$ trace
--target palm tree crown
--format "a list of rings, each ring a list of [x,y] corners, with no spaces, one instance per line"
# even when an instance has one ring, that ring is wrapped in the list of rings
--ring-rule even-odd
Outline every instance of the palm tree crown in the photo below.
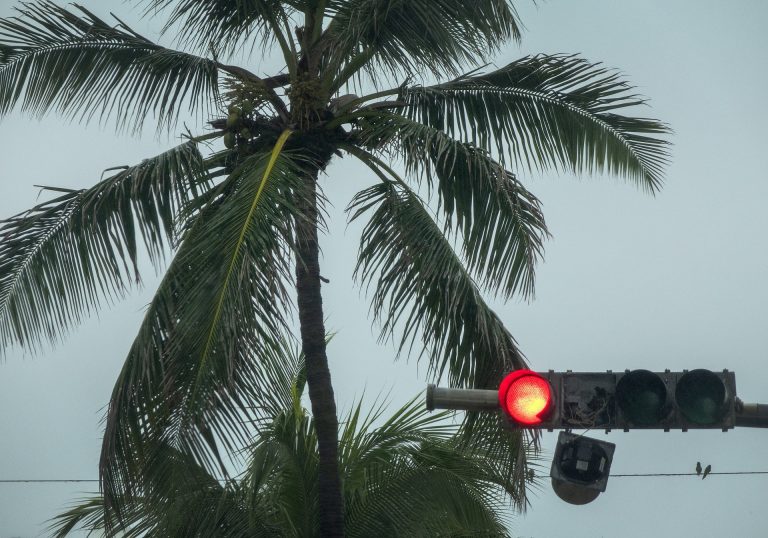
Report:
[[[516,11],[506,0],[144,0],[147,13],[169,13],[165,31],[175,33],[181,52],[156,44],[117,19],[107,22],[80,5],[66,9],[48,1],[21,4],[16,16],[0,20],[0,115],[18,108],[40,116],[52,110],[73,118],[114,120],[121,129],[138,130],[150,116],[169,129],[189,105],[208,117],[211,130],[82,190],[57,190],[55,197],[3,222],[0,236],[0,349],[15,343],[35,350],[42,341],[56,340],[106,299],[122,296],[139,277],[137,258],[143,248],[158,267],[168,246],[175,252],[126,359],[109,404],[100,470],[107,522],[120,521],[144,474],[168,446],[211,473],[224,471],[225,456],[252,442],[255,400],[266,385],[261,364],[283,361],[280,344],[297,312],[317,442],[320,534],[343,535],[344,522],[337,417],[325,347],[318,243],[326,199],[316,180],[335,155],[352,155],[372,170],[376,183],[363,187],[348,205],[351,219],[365,219],[355,275],[371,291],[373,310],[384,335],[397,334],[399,351],[420,350],[433,377],[445,377],[454,386],[494,386],[503,372],[525,364],[512,336],[482,297],[481,289],[503,297],[532,294],[534,269],[547,233],[539,202],[512,171],[552,170],[616,173],[653,192],[659,188],[667,155],[663,123],[617,113],[642,102],[616,73],[571,55],[530,56],[488,71],[475,63],[520,34]],[[267,78],[226,62],[242,51],[281,54],[286,68]],[[504,463],[521,484],[525,459],[509,451]],[[224,148],[203,154],[206,142],[220,138]],[[520,446],[499,430],[500,446]],[[444,82],[417,84],[425,75]]]

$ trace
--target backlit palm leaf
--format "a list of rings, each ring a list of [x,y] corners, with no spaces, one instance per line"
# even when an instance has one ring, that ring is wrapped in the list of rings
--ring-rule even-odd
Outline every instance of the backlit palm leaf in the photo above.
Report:
[[[281,151],[287,131],[272,152],[251,156],[226,180],[236,187],[220,202],[202,211],[182,243],[151,304],[114,389],[108,413],[101,465],[102,481],[107,502],[118,502],[123,494],[131,494],[137,476],[134,461],[152,461],[151,446],[162,441],[191,456],[208,469],[217,471],[218,447],[223,446],[229,452],[249,441],[250,421],[259,419],[254,406],[264,385],[265,362],[279,361],[279,343],[285,330],[285,314],[290,305],[285,286],[290,280],[291,225],[296,203],[303,195],[296,159]]]
[[[420,122],[444,131],[449,135],[488,149],[497,148],[517,165],[533,169],[560,168],[578,173],[605,172],[622,175],[653,192],[660,187],[663,168],[667,161],[667,142],[656,136],[668,133],[668,127],[656,120],[618,115],[614,111],[643,104],[644,100],[631,93],[632,88],[616,73],[576,57],[559,55],[551,56],[541,55],[524,58],[492,72],[462,77],[450,82],[433,86],[403,87],[401,98],[407,102],[406,114]]]
[[[477,536],[505,536],[504,521],[500,518],[501,508],[508,503],[503,494],[503,485],[488,470],[493,464],[462,448],[457,438],[455,426],[445,422],[446,414],[428,414],[420,404],[420,399],[415,399],[398,411],[381,426],[375,429],[371,424],[381,412],[366,416],[355,432],[355,422],[347,421],[342,443],[344,450],[342,463],[345,470],[346,524],[350,536],[441,536],[468,533]]]
[[[502,425],[501,420],[497,415],[484,412],[466,412],[462,422],[460,434],[455,438],[462,450],[475,455],[480,459],[488,462],[485,471],[494,481],[502,486],[518,511],[523,512],[528,508],[528,487],[533,484],[527,474],[534,464],[532,454],[538,454],[539,432],[535,430],[512,429]],[[485,388],[497,388],[498,383]]]
[[[135,538],[147,536],[179,537],[229,537],[266,536],[270,534],[250,532],[247,514],[244,501],[246,495],[235,481],[219,481],[194,462],[192,458],[164,444],[158,451],[154,461],[155,467],[147,473],[142,484],[141,494],[126,502],[122,520],[118,521],[106,507],[103,496],[95,496],[82,501],[53,520],[50,529],[55,537],[63,537],[79,529],[96,532],[121,526],[121,530],[117,532],[108,531],[107,535],[125,538]]]
[[[291,4],[301,4],[302,2],[288,2],[276,0],[146,0],[147,12],[151,13],[173,7],[163,32],[177,31],[176,41],[180,44],[194,47],[202,51],[208,51],[212,47],[225,54],[234,52],[239,46],[255,41],[267,44],[276,38],[276,33],[280,32],[280,38],[285,39],[286,26],[282,25],[291,13]]]
[[[391,182],[383,182],[359,193],[350,206],[353,221],[370,210],[371,214],[362,234],[356,276],[364,283],[375,283],[372,306],[375,317],[382,320],[382,337],[392,333],[399,326],[402,331],[399,347],[401,352],[419,336],[423,345],[422,353],[428,357],[430,373],[438,379],[445,373],[452,386],[492,387],[506,371],[523,367],[525,363],[512,337],[493,311],[485,303],[477,287],[440,229],[416,195],[402,186]]]
[[[407,1],[400,0],[328,0],[328,12],[334,16],[326,31],[332,54],[331,69],[346,63],[348,67],[346,78],[359,68],[364,68],[373,79],[381,78],[375,72],[382,66],[390,73],[416,74],[426,69],[439,76],[445,73],[457,74],[463,66],[472,65],[478,56],[484,57],[496,51],[500,45],[510,38],[519,39],[519,25],[514,8],[505,0],[484,0],[469,2],[458,0]]]
[[[177,212],[208,184],[202,158],[195,143],[189,142],[120,172],[87,189],[73,190],[48,188],[62,195],[2,222],[0,229],[0,351],[13,342],[36,349],[42,339],[57,340],[101,302],[101,298],[122,296],[132,280],[139,281],[137,262],[139,235],[153,262],[159,263],[165,247],[172,243]]]
[[[259,444],[248,452],[249,465],[247,474],[240,480],[219,480],[196,462],[195,458],[164,443],[160,444],[141,470],[142,479],[136,482],[137,490],[121,499],[121,521],[112,510],[107,510],[104,495],[87,499],[55,518],[51,527],[55,536],[64,536],[76,529],[98,530],[123,527],[115,533],[120,537],[159,536],[184,536],[244,538],[287,535],[280,530],[287,528],[278,513],[280,494],[286,490],[284,479],[290,471],[283,467],[285,451],[274,440]],[[259,421],[255,430],[273,432],[275,421],[286,415],[295,416],[293,409],[301,410],[299,400],[303,391],[305,373],[300,353],[289,341],[281,341],[275,348],[273,357],[259,361],[255,366],[260,369],[261,390],[254,394],[249,415],[258,415]],[[291,502],[298,503],[299,513],[309,509],[291,494]],[[279,482],[274,475],[278,470],[282,478]],[[297,439],[294,430],[292,440]]]
[[[0,19],[0,114],[5,114],[18,104],[25,110],[41,115],[53,108],[69,117],[92,118],[96,116],[114,115],[121,127],[139,129],[147,117],[156,116],[162,125],[169,125],[175,121],[185,100],[198,106],[209,104],[217,93],[217,65],[214,61],[164,48],[149,41],[121,22],[114,27],[79,5],[71,11],[46,1],[35,4],[24,4],[18,16]]]
[[[460,232],[462,251],[469,269],[480,276],[483,287],[500,292],[507,298],[517,291],[530,295],[533,290],[535,265],[541,256],[544,239],[548,233],[538,199],[532,194],[511,174],[482,150],[472,145],[454,140],[439,130],[413,121],[399,115],[383,113],[379,116],[367,117],[359,134],[364,144],[369,140],[393,157],[402,155],[406,165],[406,171],[426,178],[429,191],[436,190],[440,199],[440,207],[445,213],[448,232],[455,224]]]

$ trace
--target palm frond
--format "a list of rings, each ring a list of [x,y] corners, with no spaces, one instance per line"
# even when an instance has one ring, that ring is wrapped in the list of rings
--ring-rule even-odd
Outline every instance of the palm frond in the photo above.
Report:
[[[174,241],[174,230],[177,214],[188,202],[208,185],[205,165],[195,143],[188,142],[134,166],[127,168],[87,189],[77,190],[48,188],[61,195],[2,222],[0,229],[0,351],[14,342],[35,350],[43,339],[57,340],[106,298],[121,297],[132,281],[140,281],[137,263],[139,236],[156,266],[162,261],[164,249]]]
[[[291,6],[302,2],[287,2],[279,0],[147,0],[146,13],[151,14],[173,6],[163,33],[173,30],[177,35],[176,41],[182,46],[189,46],[201,51],[215,49],[218,54],[231,54],[246,43],[260,43],[263,49],[276,40],[282,41],[286,44],[291,37],[286,23],[294,10]]]
[[[402,154],[408,173],[427,178],[428,187],[437,191],[446,219],[447,233],[455,224],[460,232],[463,255],[470,270],[481,275],[482,287],[502,293],[507,299],[518,290],[527,295],[533,294],[535,266],[542,254],[544,239],[548,234],[539,200],[524,187],[511,172],[506,170],[483,150],[472,145],[454,140],[438,129],[414,121],[399,115],[384,112],[378,115],[364,117],[358,135],[365,146],[371,144],[377,149],[386,151],[392,158]]]
[[[296,391],[293,403],[274,417],[268,427],[262,428],[251,450],[251,461],[243,481],[248,491],[248,505],[252,521],[283,530],[283,535],[298,536],[312,536],[317,534],[319,519],[318,460],[317,437],[312,418],[300,403],[301,394]],[[298,375],[294,383],[301,379]]]
[[[79,5],[73,12],[46,0],[33,4],[23,4],[18,16],[0,19],[0,114],[4,114],[17,105],[33,114],[42,115],[53,108],[70,117],[79,117],[89,120],[98,115],[102,118],[113,115],[121,127],[138,130],[146,118],[154,115],[162,126],[171,126],[176,120],[184,102],[196,105],[213,102],[217,94],[217,65],[215,61],[164,48],[143,37],[119,20],[114,27]]]
[[[313,478],[316,472],[316,456],[307,461],[300,461],[298,454],[306,452],[299,448],[316,441],[311,432],[301,426],[308,418],[295,425],[300,427],[293,432],[293,437],[286,442],[268,438],[260,439],[250,451],[251,462],[242,480],[243,488],[246,492],[246,504],[250,529],[263,529],[269,532],[255,535],[272,536],[311,536],[316,534],[317,522],[317,492]]]
[[[94,532],[106,532],[107,536],[131,537],[152,536],[207,536],[219,538],[243,538],[250,536],[248,526],[248,515],[245,510],[244,491],[236,482],[218,480],[196,464],[192,458],[168,446],[159,446],[140,486],[141,495],[126,499],[125,508],[122,519],[118,520],[106,508],[103,495],[95,496],[84,500],[53,520],[50,529],[54,536],[63,537],[78,529]]]
[[[300,399],[304,391],[306,380],[306,368],[303,354],[300,349],[300,344],[287,335],[264,351],[266,355],[261,358],[262,382],[257,399],[252,402],[255,412],[258,417],[255,423],[256,431],[260,431],[262,425],[274,422],[275,418],[289,409],[300,407]]]
[[[404,459],[379,472],[370,472],[367,493],[348,505],[347,532],[348,536],[448,536],[453,535],[470,536],[507,536],[503,522],[500,517],[500,504],[492,496],[483,494],[491,487],[479,484],[478,475],[467,472],[460,475],[452,470],[445,470],[440,463],[418,461],[419,454],[412,454],[413,458]],[[477,471],[475,465],[467,465],[467,459],[456,463]],[[421,445],[420,450],[432,448]]]
[[[341,442],[347,512],[346,529],[349,536],[428,536],[439,535],[506,536],[501,513],[503,489],[485,469],[493,463],[460,447],[456,442],[456,425],[446,421],[449,413],[429,414],[418,396],[399,409],[379,427],[374,428],[372,423],[382,415],[380,408],[358,422],[360,404],[347,420]]]
[[[219,479],[197,463],[195,458],[162,442],[152,452],[152,457],[143,463],[141,480],[137,480],[135,493],[120,499],[122,509],[119,520],[113,510],[107,510],[104,496],[100,495],[83,500],[53,520],[50,529],[54,536],[63,537],[78,529],[96,532],[109,530],[108,534],[123,537],[158,536],[263,537],[281,535],[281,529],[290,528],[280,516],[281,500],[296,503],[301,512],[307,510],[302,499],[296,500],[294,495],[281,497],[279,491],[286,488],[285,481],[293,470],[304,476],[304,470],[290,467],[297,459],[286,458],[286,448],[276,441],[273,435],[279,422],[285,423],[285,416],[303,412],[299,401],[303,391],[304,367],[303,356],[294,343],[283,339],[270,358],[263,358],[259,365],[263,374],[258,400],[251,402],[254,413],[261,416],[256,432],[258,442],[249,448],[250,465],[240,481]],[[312,436],[306,444],[311,447],[314,440]],[[303,432],[312,432],[305,424]],[[307,424],[309,417],[304,413],[303,418]]]
[[[220,445],[231,454],[248,442],[253,421],[260,415],[251,405],[258,403],[266,375],[262,362],[277,359],[283,334],[287,333],[285,315],[291,304],[285,286],[290,280],[291,223],[297,201],[303,200],[298,158],[281,150],[289,132],[285,132],[271,152],[252,155],[226,179],[234,189],[224,199],[202,211],[181,245],[148,310],[116,384],[109,406],[100,466],[103,489],[110,509],[121,510],[112,504],[132,494],[132,483],[141,477],[133,462],[151,460],[151,444],[162,441],[192,457],[211,472],[219,472],[218,449]]]
[[[130,507],[136,515],[143,514],[136,527],[151,530],[150,535],[160,536],[248,537],[244,493],[237,483],[231,480],[219,480],[195,462],[194,457],[165,444],[161,444],[153,452],[153,456],[144,470],[144,479],[141,484],[141,497]]]
[[[430,375],[439,378],[446,373],[452,386],[495,387],[502,374],[525,364],[513,338],[483,299],[477,287],[441,230],[414,193],[402,185],[391,182],[383,182],[358,193],[350,205],[351,221],[368,212],[372,212],[362,234],[355,277],[367,285],[375,284],[372,301],[372,310],[375,318],[382,321],[382,338],[392,335],[401,326],[400,353],[419,336],[424,347],[421,354],[428,356]]]
[[[502,156],[506,155],[518,166],[536,170],[549,168],[562,169],[579,173],[604,172],[625,176],[652,192],[660,187],[664,168],[668,160],[668,142],[658,137],[669,133],[669,129],[657,120],[620,115],[617,110],[643,104],[644,100],[632,93],[632,88],[616,73],[577,57],[560,55],[540,55],[523,58],[493,72],[460,77],[448,83],[424,87],[419,86],[403,87],[401,99],[407,102],[406,114],[413,119],[480,147],[498,149]]]
[[[54,538],[62,538],[79,529],[93,532],[102,526],[105,514],[103,500],[100,495],[95,495],[81,500],[69,509],[53,518],[48,529]]]
[[[396,455],[398,447],[415,445],[430,440],[436,441],[449,439],[456,429],[447,419],[450,413],[428,413],[420,403],[422,399],[421,394],[399,409],[379,426],[375,427],[376,422],[381,420],[385,412],[384,405],[374,406],[367,415],[362,416],[362,400],[355,406],[342,421],[344,425],[340,440],[340,467],[342,471],[346,490],[353,492],[365,486],[369,468],[391,461]]]
[[[528,489],[533,485],[528,473],[536,463],[539,447],[539,433],[533,430],[510,429],[503,425],[500,418],[495,414],[484,412],[467,412],[462,422],[460,432],[452,439],[458,450],[472,455],[485,463],[484,470],[489,480],[503,488],[516,510],[524,512],[528,505]]]
[[[376,72],[382,68],[391,74],[417,75],[426,69],[439,77],[445,73],[458,74],[463,67],[474,65],[477,57],[487,57],[509,38],[519,39],[520,33],[517,13],[507,0],[484,0],[469,2],[458,0],[413,0],[406,2],[399,0],[329,0],[327,11],[333,18],[328,27],[327,36],[331,42],[331,69],[347,63],[365,69],[374,80],[379,78]],[[336,88],[346,80],[336,82]]]

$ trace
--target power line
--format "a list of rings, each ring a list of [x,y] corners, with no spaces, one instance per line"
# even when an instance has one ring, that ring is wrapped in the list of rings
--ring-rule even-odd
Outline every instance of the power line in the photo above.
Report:
[[[0,479],[0,483],[81,483],[86,482],[95,483],[100,481],[97,479]]]
[[[99,479],[0,479],[0,483],[14,484],[25,483],[98,483]],[[701,476],[694,472],[687,473],[639,473],[617,474],[610,474],[610,478],[627,477],[665,477],[688,476]],[[707,476],[720,475],[767,475],[768,471],[735,471],[731,472],[710,472]]]
[[[683,476],[700,476],[694,472],[689,473],[646,473],[624,474],[610,474],[610,478],[623,477],[660,477]],[[706,476],[719,475],[757,475],[768,474],[768,471],[738,471],[736,472],[711,472]]]
[[[9,484],[32,483],[98,483],[99,479],[0,479],[0,484],[4,483]],[[226,479],[215,479],[219,482],[225,483]]]

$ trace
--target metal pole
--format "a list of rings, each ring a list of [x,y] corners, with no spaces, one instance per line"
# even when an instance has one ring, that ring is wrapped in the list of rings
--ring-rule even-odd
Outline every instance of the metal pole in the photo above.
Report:
[[[472,389],[442,388],[431,384],[427,386],[426,401],[426,406],[429,411],[437,409],[446,409],[480,411],[491,411],[499,408],[498,391],[494,390]]]
[[[768,405],[754,403],[746,404],[737,399],[735,425],[739,427],[745,427],[768,428]]]

